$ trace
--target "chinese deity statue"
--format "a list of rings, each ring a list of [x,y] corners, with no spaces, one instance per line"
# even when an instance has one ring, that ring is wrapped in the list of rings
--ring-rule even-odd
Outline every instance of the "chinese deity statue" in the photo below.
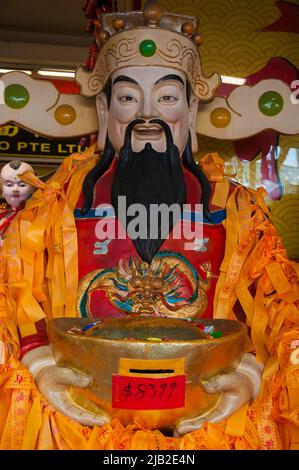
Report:
[[[202,73],[198,48],[202,42],[196,18],[162,12],[156,2],[149,1],[142,12],[113,13],[101,15],[101,49],[93,71],[78,69],[77,80],[84,95],[96,98],[99,121],[98,143],[80,155],[75,154],[66,159],[55,175],[45,185],[35,178],[30,182],[40,189],[14,221],[16,237],[4,246],[2,274],[7,283],[5,302],[7,315],[2,324],[2,340],[6,348],[6,371],[11,373],[10,384],[17,380],[27,383],[27,409],[36,410],[52,426],[47,435],[47,448],[71,448],[80,441],[81,448],[102,448],[100,442],[105,433],[111,436],[114,448],[138,448],[138,436],[149,436],[137,419],[134,423],[136,434],[122,422],[112,419],[107,412],[99,413],[96,406],[85,407],[76,400],[76,388],[88,399],[93,381],[87,359],[81,370],[76,364],[79,338],[105,329],[105,345],[101,351],[105,372],[96,380],[105,383],[113,343],[115,326],[127,346],[132,341],[128,354],[119,358],[118,376],[134,373],[133,350],[139,339],[135,319],[142,319],[147,341],[160,341],[161,352],[168,339],[153,337],[147,332],[150,322],[172,321],[170,332],[178,320],[193,321],[207,334],[214,320],[236,320],[246,323],[251,330],[246,345],[233,368],[224,369],[200,383],[201,390],[215,399],[209,412],[178,420],[173,427],[175,437],[167,439],[159,432],[162,448],[190,448],[190,431],[194,431],[193,448],[262,449],[296,448],[296,434],[292,414],[296,408],[295,392],[287,384],[287,377],[295,377],[298,366],[298,266],[290,261],[271,222],[271,216],[263,200],[263,192],[249,190],[225,178],[219,157],[208,155],[198,165],[194,159],[197,149],[195,126],[199,101],[211,100],[219,81],[218,74],[207,77]],[[45,448],[45,429],[41,424],[29,446],[26,431],[17,439],[16,448]],[[64,361],[55,350],[55,341],[71,337],[70,344],[77,345]],[[151,208],[161,206],[169,208],[176,205],[180,213],[151,219]],[[80,317],[74,328],[59,332],[56,326],[76,315]],[[207,367],[211,370],[229,355],[228,345],[219,356],[211,357]],[[3,443],[12,433],[9,414],[4,417]],[[149,369],[146,353],[142,359],[138,351],[139,371]],[[15,395],[7,387],[5,396],[8,403]],[[218,436],[208,445],[210,429]],[[282,394],[289,397],[288,405],[282,407]],[[101,360],[101,356],[90,356],[89,362]],[[187,374],[184,365],[177,366],[181,374]],[[180,364],[180,358],[173,347],[173,356]],[[142,217],[134,218],[136,211],[143,211]],[[281,416],[289,424],[282,429]],[[17,290],[13,287],[17,281],[23,287]],[[19,312],[14,322],[12,311]],[[49,346],[48,331],[54,348]]]

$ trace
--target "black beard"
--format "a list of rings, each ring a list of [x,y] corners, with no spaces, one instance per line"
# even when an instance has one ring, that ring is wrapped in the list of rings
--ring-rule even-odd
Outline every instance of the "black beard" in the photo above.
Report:
[[[176,216],[170,216],[168,221],[160,217],[157,222],[158,227],[152,227],[150,219],[150,207],[153,203],[157,205],[165,204],[169,207],[173,204],[179,205],[181,214],[186,197],[185,185],[181,161],[178,148],[174,145],[170,128],[164,121],[156,119],[149,122],[159,124],[165,131],[167,143],[165,152],[158,152],[153,149],[150,143],[146,144],[144,149],[137,153],[132,150],[131,143],[131,136],[134,125],[145,121],[137,120],[130,123],[127,129],[124,145],[120,151],[119,159],[112,186],[111,199],[117,216],[124,224],[127,231],[130,223],[136,216],[129,216],[125,214],[118,214],[118,196],[125,196],[127,209],[130,205],[137,203],[143,205],[147,213],[146,226],[147,230],[146,237],[132,240],[137,251],[142,260],[150,264],[152,260],[171,231],[177,220]],[[159,237],[151,238],[150,233],[154,228]]]

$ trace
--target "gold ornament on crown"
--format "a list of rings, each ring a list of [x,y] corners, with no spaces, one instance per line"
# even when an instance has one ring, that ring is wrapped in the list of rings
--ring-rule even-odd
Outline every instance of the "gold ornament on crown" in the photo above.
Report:
[[[81,87],[81,93],[86,96],[91,97],[100,93],[115,70],[130,66],[163,66],[175,68],[185,74],[195,95],[202,101],[211,100],[220,82],[220,77],[216,73],[206,78],[202,72],[198,47],[204,42],[198,31],[199,23],[198,18],[189,16],[163,12],[156,1],[148,1],[143,11],[116,12],[101,15],[100,19],[101,27],[98,36],[101,47],[96,64],[92,72],[87,72],[82,66],[77,70],[76,79]],[[142,53],[142,46],[145,43],[153,45],[153,52],[148,56]]]

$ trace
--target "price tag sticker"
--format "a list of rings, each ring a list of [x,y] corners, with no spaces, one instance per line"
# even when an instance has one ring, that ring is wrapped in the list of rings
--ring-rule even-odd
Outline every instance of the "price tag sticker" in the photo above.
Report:
[[[137,377],[131,376],[113,375],[112,380],[112,408],[136,410],[153,410],[181,408],[185,406],[185,399],[186,379],[186,375],[179,375],[168,377],[157,378],[149,377]]]

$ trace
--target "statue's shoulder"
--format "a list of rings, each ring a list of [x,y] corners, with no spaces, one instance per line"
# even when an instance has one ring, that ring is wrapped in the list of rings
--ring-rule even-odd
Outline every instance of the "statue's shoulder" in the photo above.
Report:
[[[212,210],[225,209],[227,204],[227,200],[236,187],[237,183],[226,177],[224,173],[224,160],[220,157],[218,153],[214,152],[210,152],[205,155],[199,160],[198,164],[201,168],[208,180],[210,184],[211,189],[210,208]]]
[[[54,175],[54,179],[70,181],[79,177],[77,176],[83,174],[85,175],[90,169],[94,167],[100,157],[100,153],[96,150],[96,145],[93,145],[81,153],[74,153],[65,159],[64,160]]]
[[[224,160],[220,157],[218,153],[208,153],[201,158],[198,163],[208,179],[211,186],[211,194],[210,205],[212,210],[219,209],[219,208],[223,209],[227,208],[228,201],[235,199],[236,205],[238,208],[238,201],[240,194],[245,196],[249,203],[256,204],[260,206],[264,213],[270,216],[270,212],[265,203],[266,190],[263,188],[254,189],[246,187],[231,177],[225,175],[224,168]]]
[[[44,184],[45,189],[48,187],[56,189],[60,189],[67,191],[70,186],[73,187],[81,183],[85,176],[96,164],[100,156],[99,152],[97,150],[95,144],[81,153],[74,153],[65,158],[55,172]]]

